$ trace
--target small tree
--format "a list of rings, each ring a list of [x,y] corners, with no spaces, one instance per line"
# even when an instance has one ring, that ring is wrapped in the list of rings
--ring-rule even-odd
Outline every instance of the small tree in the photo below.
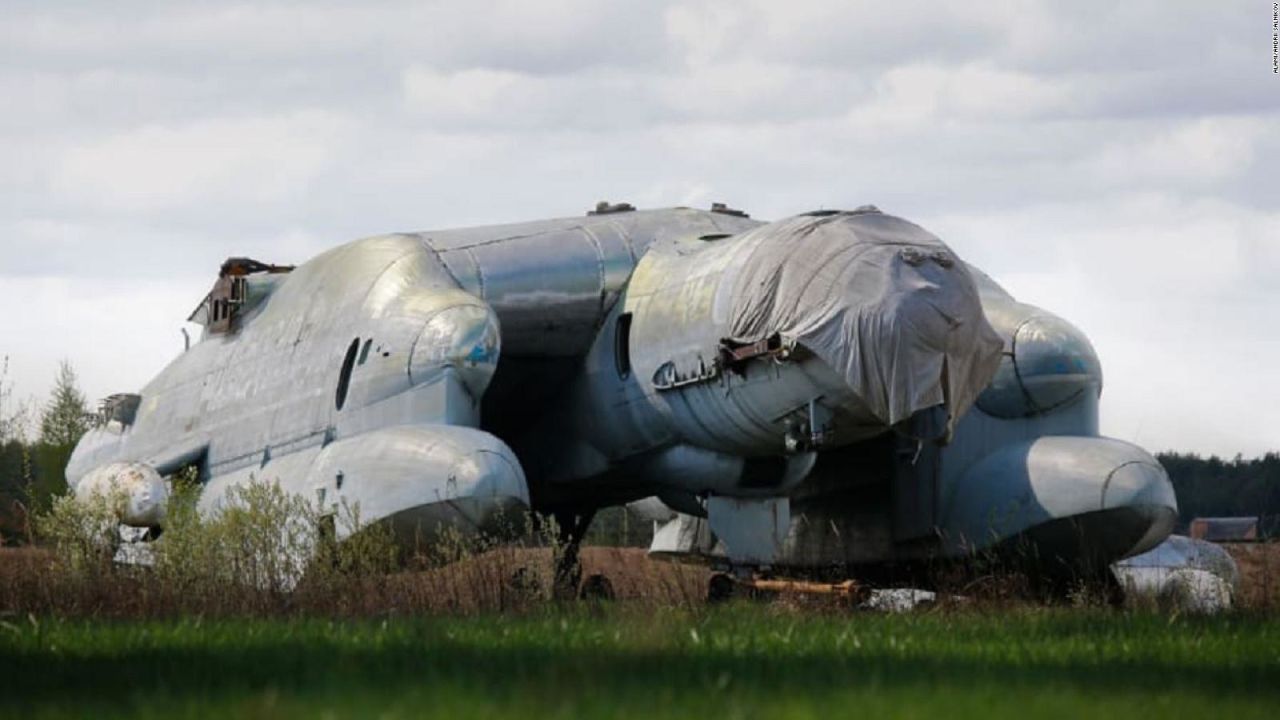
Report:
[[[29,419],[31,415],[30,404],[14,401],[13,382],[9,379],[9,359],[6,355],[0,363],[0,544],[20,542],[27,537],[26,507],[27,491],[33,482],[31,450],[26,443]]]
[[[87,402],[84,395],[78,387],[76,374],[68,361],[61,362],[58,376],[50,400],[41,417],[40,442],[50,446],[69,449],[76,444],[89,427]]]
[[[29,413],[29,408],[26,404],[15,401],[13,394],[13,384],[8,375],[9,363],[9,357],[5,355],[0,364],[0,444],[24,441]]]
[[[41,416],[39,442],[34,446],[33,469],[26,493],[27,510],[42,511],[49,507],[53,497],[66,489],[65,469],[76,444],[89,428],[88,409],[84,396],[78,387],[76,375],[69,362],[62,361],[54,388]]]

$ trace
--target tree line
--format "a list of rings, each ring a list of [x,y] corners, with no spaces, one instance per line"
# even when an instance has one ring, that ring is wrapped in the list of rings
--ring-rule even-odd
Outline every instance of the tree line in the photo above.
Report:
[[[0,544],[22,544],[30,537],[29,520],[32,514],[47,509],[55,496],[66,490],[65,469],[75,445],[92,424],[94,417],[83,393],[78,387],[76,373],[68,362],[61,362],[52,393],[43,406],[17,402],[13,396],[12,384],[8,382],[8,357],[0,367]]]
[[[1179,524],[1183,530],[1195,517],[1256,516],[1260,518],[1260,534],[1270,537],[1280,536],[1280,452],[1269,452],[1258,458],[1245,459],[1239,455],[1229,461],[1213,456],[1205,458],[1198,455],[1167,452],[1156,456],[1167,471],[1172,481],[1179,506]]]
[[[0,368],[0,544],[22,543],[28,536],[27,517],[49,507],[53,497],[66,490],[65,468],[77,441],[92,426],[94,415],[77,383],[77,376],[69,362],[61,362],[50,396],[42,406],[14,401],[5,358]],[[1271,536],[1280,535],[1280,452],[1270,452],[1258,458],[1226,460],[1213,456],[1167,452],[1156,455],[1171,477],[1179,505],[1179,524],[1183,530],[1195,517],[1218,516],[1260,516],[1262,533]],[[621,510],[603,515],[595,536],[603,544],[627,544],[648,539],[653,530],[647,524]]]

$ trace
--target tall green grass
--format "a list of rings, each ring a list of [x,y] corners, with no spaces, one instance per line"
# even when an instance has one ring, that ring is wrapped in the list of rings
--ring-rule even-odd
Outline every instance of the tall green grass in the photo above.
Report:
[[[316,619],[99,623],[13,618],[0,627],[0,676],[8,687],[0,696],[0,716],[23,717],[423,717],[932,717],[1273,717],[1280,704],[1280,620],[1243,615],[1197,618],[1071,609],[1028,609],[1004,613],[942,612],[900,615],[798,613],[760,605],[735,605],[708,611],[600,608],[471,617],[338,621]]]

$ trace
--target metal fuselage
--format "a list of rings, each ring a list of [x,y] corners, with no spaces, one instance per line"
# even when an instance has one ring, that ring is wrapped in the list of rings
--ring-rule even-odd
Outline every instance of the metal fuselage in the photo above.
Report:
[[[1047,315],[1018,304],[917,227],[877,212],[821,213],[766,225],[738,215],[678,209],[596,215],[505,226],[379,236],[340,246],[285,273],[248,274],[229,311],[205,301],[205,336],[141,390],[136,409],[90,432],[78,447],[67,470],[70,485],[112,463],[133,463],[165,476],[191,464],[200,469],[202,508],[214,513],[232,486],[273,481],[334,511],[343,503],[358,504],[362,519],[389,522],[406,538],[441,528],[490,529],[510,510],[581,511],[638,500],[664,524],[654,550],[798,564],[891,562],[923,553],[959,554],[1114,509],[1091,535],[1102,536],[1120,514],[1133,520],[1123,538],[1107,541],[1101,555],[1118,557],[1162,540],[1173,500],[1163,470],[1138,448],[1095,437],[1099,375],[1067,325],[1031,337]],[[812,252],[837,249],[844,275],[787,251],[799,237]],[[1005,338],[1006,367],[1030,348],[1039,354],[996,371],[989,337]],[[752,547],[762,509],[773,521],[774,542]],[[815,527],[844,529],[837,545]],[[1050,536],[1061,552],[1077,552]]]

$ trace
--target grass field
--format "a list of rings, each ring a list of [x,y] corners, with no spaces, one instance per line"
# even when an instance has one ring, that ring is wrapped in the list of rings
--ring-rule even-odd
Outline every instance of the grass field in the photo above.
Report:
[[[293,619],[264,620],[70,621],[9,618],[0,628],[0,717],[598,717],[1122,717],[1276,717],[1280,710],[1280,619],[1258,616],[1179,617],[1078,609],[1013,609],[1003,613],[954,611],[894,615],[795,611],[773,605],[736,605],[704,611],[647,609],[621,605],[603,609],[583,607],[491,616],[341,621]]]

